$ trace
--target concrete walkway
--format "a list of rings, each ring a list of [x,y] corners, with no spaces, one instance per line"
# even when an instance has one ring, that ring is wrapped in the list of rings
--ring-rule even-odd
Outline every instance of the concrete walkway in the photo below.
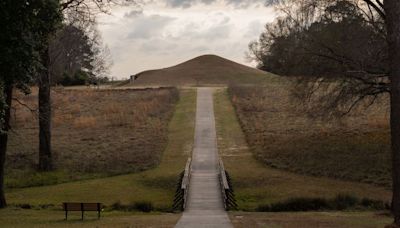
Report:
[[[218,176],[218,157],[213,102],[213,88],[198,88],[197,95],[197,105],[194,148],[192,158],[192,169],[187,207],[181,218],[176,225],[177,228],[186,227],[205,227],[209,228],[216,227],[220,228],[233,227],[225,210],[223,204]]]

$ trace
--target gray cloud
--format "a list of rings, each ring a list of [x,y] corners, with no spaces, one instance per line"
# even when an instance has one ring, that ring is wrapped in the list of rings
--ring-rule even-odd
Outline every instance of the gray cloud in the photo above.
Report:
[[[191,6],[193,3],[193,1],[191,0],[167,0],[166,2],[168,6],[175,7],[179,7],[186,8],[191,7]]]
[[[154,53],[159,51],[163,48],[158,45],[154,45],[154,43],[159,43],[163,41],[159,39],[150,39],[152,40],[148,40],[148,42],[144,42],[139,45],[138,50],[147,53]]]
[[[247,31],[243,34],[244,38],[252,38],[260,35],[264,27],[263,25],[264,25],[261,21],[255,20],[256,21],[251,21],[248,25]]]
[[[190,23],[186,25],[183,29],[183,33],[178,35],[180,39],[197,40],[197,41],[201,40],[205,40],[209,42],[217,40],[225,39],[229,38],[230,34],[231,34],[234,27],[230,17],[220,13],[217,13],[206,20],[213,23],[210,26],[204,27],[205,21],[199,21]]]
[[[248,8],[248,7],[253,5],[262,6],[266,6],[266,2],[269,0],[225,0],[226,3],[233,5],[237,8]]]
[[[130,30],[130,32],[127,36],[128,39],[148,39],[153,37],[160,36],[162,33],[164,28],[169,24],[175,20],[175,18],[166,16],[156,15],[152,15],[148,16],[142,15],[141,17],[137,17],[131,25],[132,26],[132,30]]]
[[[130,19],[128,18],[134,18],[138,16],[143,15],[143,9],[137,8],[139,9],[134,9],[127,13],[125,13],[124,18]]]
[[[205,4],[207,5],[212,3],[218,0],[162,0],[166,5],[167,6],[175,8],[188,8],[194,5],[199,4]]]
[[[233,27],[232,25],[219,25],[211,28],[205,33],[201,36],[198,38],[202,38],[208,40],[212,40],[210,41],[217,39],[228,39],[232,31]]]
[[[196,34],[195,38],[199,39],[203,39],[211,41],[213,40],[220,39],[228,39],[233,29],[233,25],[227,23],[223,23],[221,24],[215,25],[211,27],[207,30],[201,33],[197,34]]]
[[[190,52],[192,52],[196,53],[208,51],[210,49],[206,46],[202,45],[201,46],[197,46],[191,49]]]
[[[217,0],[163,0],[166,4],[167,6],[172,7],[188,8],[194,5],[199,4],[205,4],[207,5],[219,1]],[[228,5],[232,5],[237,8],[246,8],[253,5],[264,6],[270,1],[268,0],[223,0],[224,3]]]

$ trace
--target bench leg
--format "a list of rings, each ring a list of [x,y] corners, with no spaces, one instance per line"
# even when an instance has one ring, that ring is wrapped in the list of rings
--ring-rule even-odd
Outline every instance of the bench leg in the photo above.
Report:
[[[82,220],[84,220],[84,211],[82,209]]]
[[[68,218],[68,212],[69,211],[65,210],[65,220],[69,219]]]
[[[101,208],[101,204],[99,203],[97,203],[98,219],[100,219]]]

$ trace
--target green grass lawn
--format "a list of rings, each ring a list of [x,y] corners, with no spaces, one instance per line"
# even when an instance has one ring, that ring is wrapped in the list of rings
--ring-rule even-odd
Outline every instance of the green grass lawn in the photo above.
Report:
[[[231,103],[229,100],[226,89],[222,89],[215,93],[215,109],[219,152],[223,159],[225,167],[230,174],[233,180],[233,184],[240,210],[253,211],[259,206],[284,201],[290,198],[299,197],[303,197],[310,198],[314,197],[327,198],[333,198],[339,193],[355,195],[360,198],[364,197],[387,202],[390,200],[391,192],[385,188],[356,182],[343,181],[321,177],[314,177],[292,173],[269,167],[256,159],[252,152],[248,147]]]
[[[85,220],[81,222],[80,212],[71,212],[69,215],[69,220],[65,221],[64,212],[55,210],[34,210],[14,209],[10,208],[6,209],[0,210],[0,226],[9,228],[10,227],[77,227],[75,226],[84,227],[173,227],[177,222],[180,216],[179,214],[154,213],[144,214],[140,213],[118,212],[103,212],[100,220],[97,219],[96,212],[87,212],[85,215]]]
[[[231,220],[236,228],[260,227],[277,228],[289,227],[298,228],[308,228],[312,227],[325,228],[381,228],[391,223],[391,218],[386,215],[369,212],[311,212],[303,213],[305,212],[297,213],[251,213],[235,212],[230,214]]]
[[[185,163],[191,152],[193,140],[196,97],[196,93],[193,89],[181,90],[181,98],[176,107],[175,113],[169,125],[168,144],[159,167],[144,172],[98,179],[80,181],[48,186],[14,189],[8,189],[6,193],[6,197],[10,205],[27,204],[37,207],[48,205],[60,208],[61,203],[67,201],[90,202],[101,202],[108,206],[118,202],[125,205],[130,205],[136,202],[140,202],[147,201],[152,203],[156,210],[167,210],[171,208],[179,173],[184,169]],[[0,214],[0,225],[5,217]],[[10,213],[2,211],[0,213]]]

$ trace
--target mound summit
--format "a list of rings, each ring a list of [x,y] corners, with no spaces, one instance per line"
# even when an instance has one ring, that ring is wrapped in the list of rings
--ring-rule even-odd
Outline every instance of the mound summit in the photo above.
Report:
[[[185,86],[194,85],[216,85],[239,84],[255,84],[264,81],[270,74],[260,70],[243,65],[215,55],[203,55],[171,67],[162,69],[145,71],[137,74],[137,78],[134,83],[134,85],[159,85],[166,86],[187,85]]]

